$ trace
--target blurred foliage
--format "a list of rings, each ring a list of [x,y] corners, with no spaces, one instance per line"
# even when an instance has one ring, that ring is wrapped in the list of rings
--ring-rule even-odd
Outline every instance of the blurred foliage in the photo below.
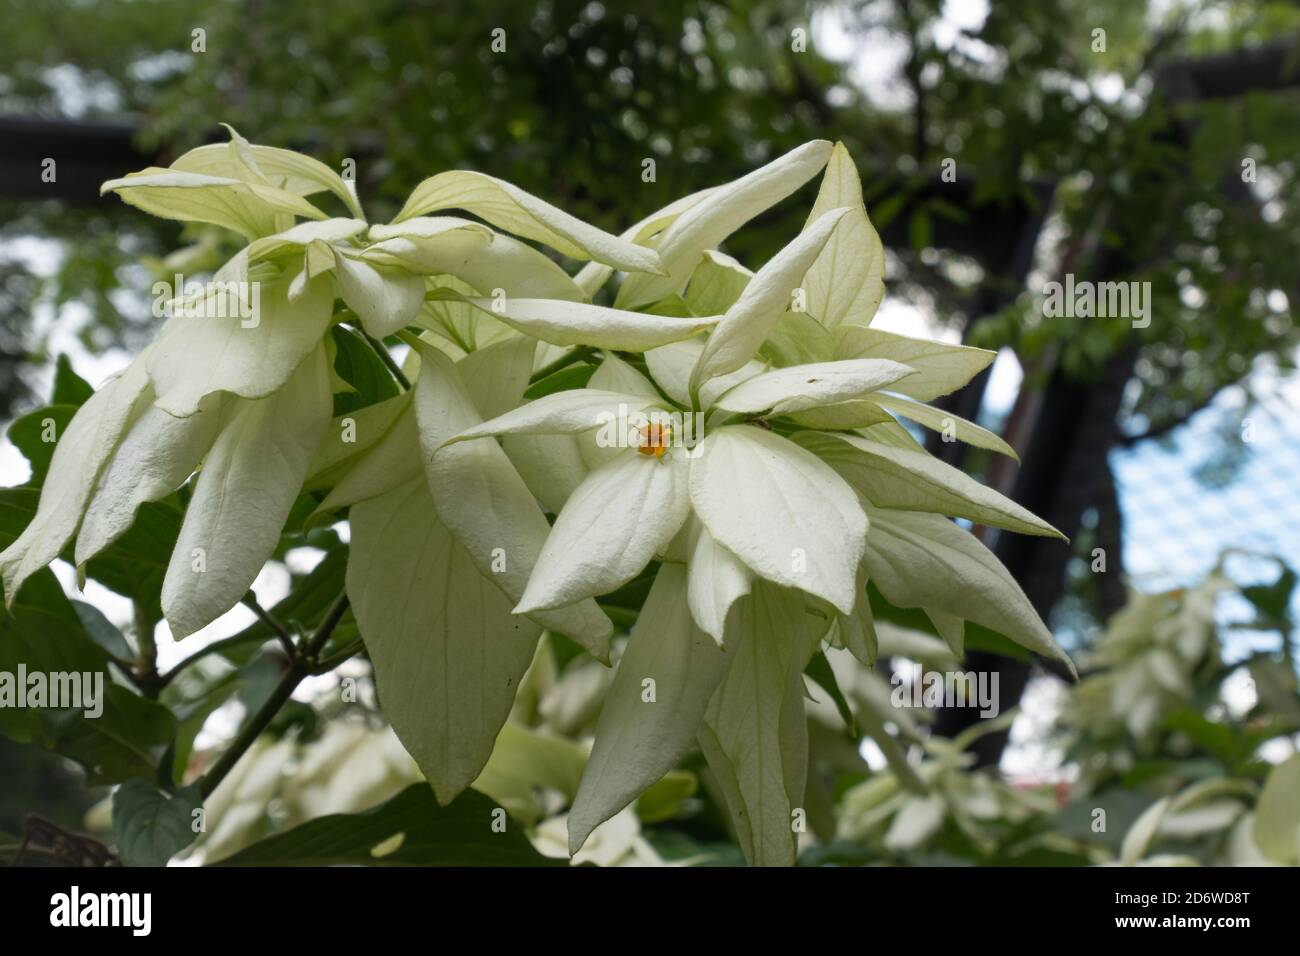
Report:
[[[810,137],[841,138],[866,166],[869,204],[882,227],[906,209],[912,249],[894,248],[896,288],[957,322],[983,286],[1016,299],[971,333],[979,344],[1015,346],[1028,356],[1059,349],[1068,368],[1085,377],[1109,354],[1140,334],[1143,348],[1131,407],[1154,425],[1178,417],[1248,370],[1255,355],[1270,351],[1288,366],[1299,336],[1290,312],[1300,231],[1294,157],[1300,142],[1295,92],[1267,92],[1201,104],[1172,104],[1152,89],[1157,71],[1180,58],[1227,51],[1296,34],[1300,14],[1292,4],[1191,0],[1173,5],[1113,0],[1048,0],[1032,4],[993,3],[982,25],[952,25],[940,1],[809,3],[798,0],[667,0],[654,5],[566,1],[448,5],[432,0],[276,5],[252,0],[0,1],[0,111],[82,117],[133,117],[142,122],[141,144],[168,157],[217,135],[217,121],[230,122],[255,141],[302,147],[336,166],[352,158],[373,219],[383,218],[418,180],[448,167],[479,168],[507,178],[606,228],[635,220],[674,197],[728,179]],[[1066,270],[1085,278],[1102,250],[1120,248],[1131,265],[1118,277],[1152,282],[1154,322],[1140,333],[1118,320],[1043,319],[1039,301],[969,262],[930,247],[938,221],[979,223],[932,188],[947,157],[980,204],[1033,199],[1032,183],[1059,184],[1036,274],[1045,281]],[[102,296],[121,275],[126,235],[152,227],[117,223],[106,233],[94,223],[114,205],[106,202],[90,216],[55,207],[39,210],[30,231],[77,237],[53,299],[87,301],[109,331],[121,331]],[[899,76],[865,89],[855,85],[847,49],[896,59]],[[772,252],[752,245],[794,231],[751,230],[732,243],[741,259]],[[1246,157],[1255,161],[1257,183],[1235,189]],[[1175,118],[1191,138],[1183,150],[1169,130]],[[834,61],[818,48],[822,35],[837,39]],[[815,24],[803,53],[791,33]],[[641,179],[644,159],[656,160],[655,182]],[[191,52],[195,29],[205,30],[205,52]],[[505,52],[491,48],[495,29],[505,30]]]

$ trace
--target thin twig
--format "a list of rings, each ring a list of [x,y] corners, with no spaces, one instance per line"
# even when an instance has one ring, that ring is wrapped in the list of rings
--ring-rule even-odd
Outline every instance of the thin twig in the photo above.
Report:
[[[260,604],[252,591],[245,595],[242,603],[251,610],[259,620],[272,630],[288,655],[292,658],[296,652],[293,635],[264,608]]]
[[[217,641],[198,650],[188,657],[184,659],[167,672],[159,677],[157,684],[160,688],[166,686],[184,670],[192,666],[202,659],[223,652],[227,649],[263,639],[256,634],[239,634]]]
[[[349,600],[344,592],[335,602],[314,632],[297,648],[288,668],[270,696],[240,731],[210,770],[201,777],[198,784],[201,797],[205,799],[213,793],[246,752],[269,725],[306,676],[312,675],[319,664],[317,657],[348,609]]]

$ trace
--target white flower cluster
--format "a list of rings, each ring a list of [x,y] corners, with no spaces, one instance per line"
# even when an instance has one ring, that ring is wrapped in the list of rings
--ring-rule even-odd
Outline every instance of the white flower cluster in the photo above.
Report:
[[[486,762],[543,630],[563,633],[606,662],[614,626],[597,601],[658,567],[612,683],[568,824],[571,851],[696,747],[702,750],[727,801],[741,846],[752,863],[792,862],[806,763],[802,671],[822,641],[871,661],[877,652],[866,581],[896,606],[922,608],[959,654],[965,620],[990,628],[1038,653],[1065,659],[1020,589],[991,553],[951,516],[1030,534],[1058,534],[1034,515],[928,454],[896,417],[1011,455],[997,436],[925,403],[962,386],[994,358],[988,351],[898,336],[868,327],[883,294],[883,249],[865,211],[857,170],[842,146],[812,141],[738,180],[690,195],[613,237],[504,182],[476,172],[447,171],[420,183],[391,224],[368,225],[352,186],[322,164],[294,152],[249,144],[232,131],[232,139],[103,186],[155,216],[226,226],[248,239],[208,288],[259,286],[257,322],[241,320],[239,309],[174,309],[153,344],[83,406],[59,441],[34,521],[0,559],[10,601],[29,575],[72,547],[80,566],[130,528],[137,507],[193,485],[162,593],[164,615],[177,639],[199,630],[238,602],[275,549],[289,510],[305,489],[319,493],[318,517],[348,517],[351,535],[347,587],[388,719],[444,803],[473,782]],[[399,334],[411,347],[400,394],[331,421],[336,378],[330,327],[342,320],[377,340]],[[821,190],[801,233],[754,273],[717,249],[733,232],[822,173]],[[673,440],[671,424],[649,424],[635,443],[597,441],[600,425],[630,408],[656,422],[702,422],[691,448]],[[573,277],[522,238],[590,263]],[[331,219],[306,197],[331,192],[348,214]],[[590,302],[620,272],[611,308]]]

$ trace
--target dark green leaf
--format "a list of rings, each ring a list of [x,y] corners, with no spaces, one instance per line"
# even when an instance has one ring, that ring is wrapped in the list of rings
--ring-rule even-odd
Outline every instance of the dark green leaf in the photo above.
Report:
[[[94,389],[72,369],[70,360],[66,354],[62,354],[57,357],[51,404],[60,405],[80,406],[93,395]]]
[[[129,780],[116,790],[112,800],[114,832],[120,856],[129,866],[164,866],[177,853],[193,842],[197,834],[194,826],[196,818],[195,812],[201,808],[201,800],[196,786],[185,787],[170,796],[144,780]]]
[[[587,364],[576,364],[560,370],[530,385],[523,396],[527,400],[533,400],[560,391],[585,387],[595,370],[596,366]]]
[[[31,475],[27,484],[36,487],[41,485],[47,472],[58,441],[77,410],[76,406],[68,404],[57,404],[38,409],[15,420],[10,426],[7,433],[10,440],[28,460],[31,466]]]
[[[400,389],[388,368],[361,335],[353,330],[337,324],[332,330],[332,336],[336,346],[335,370],[342,379],[354,387],[355,392],[335,395],[334,415],[339,416],[397,395]]]
[[[112,545],[86,565],[87,574],[119,594],[141,602],[160,619],[159,605],[162,583],[178,536],[183,515],[176,507],[165,501],[145,503],[141,506],[130,529]]]
[[[86,602],[73,599],[71,603],[88,636],[99,646],[110,654],[124,660],[131,660],[135,654],[121,631],[107,619],[97,607]]]
[[[160,756],[175,734],[175,721],[170,711],[159,703],[142,698],[112,681],[106,652],[90,638],[76,611],[49,568],[33,574],[18,594],[12,608],[0,615],[0,671],[17,674],[20,664],[29,672],[103,674],[102,714],[87,718],[84,708],[0,708],[0,733],[20,741],[33,742],[82,763],[92,784],[116,783],[134,777],[152,778]]]
[[[268,838],[221,861],[218,865],[247,866],[397,865],[468,866],[565,866],[565,861],[546,858],[535,850],[516,822],[505,817],[493,801],[477,791],[468,790],[447,806],[439,807],[428,784],[414,784],[381,805],[359,814],[335,814],[312,820],[286,832]],[[505,832],[494,831],[494,819],[505,820]]]
[[[829,662],[822,651],[819,648],[809,661],[804,673],[809,677],[831,697],[841,718],[852,736],[857,737],[859,734],[853,713],[839,685]]]

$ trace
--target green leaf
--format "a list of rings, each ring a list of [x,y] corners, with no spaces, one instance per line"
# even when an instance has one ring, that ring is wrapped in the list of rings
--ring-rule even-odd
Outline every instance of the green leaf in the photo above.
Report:
[[[581,363],[566,367],[530,385],[523,395],[526,400],[531,401],[556,392],[584,388],[596,370],[596,365]]]
[[[130,529],[105,550],[87,562],[85,567],[87,575],[119,594],[139,601],[161,618],[160,596],[166,569],[179,534],[182,520],[182,513],[169,502],[148,502],[141,505]]]
[[[577,792],[587,756],[585,744],[538,728],[528,728],[508,721],[502,728],[488,761],[474,783],[474,790],[489,797],[516,819],[531,827],[550,814],[547,809],[548,796],[557,795],[568,804]]]
[[[672,819],[682,814],[688,806],[687,801],[697,793],[699,785],[697,776],[689,771],[682,770],[669,772],[658,782],[647,789],[636,802],[635,811],[643,824],[651,824]]]
[[[785,367],[829,361],[835,358],[836,341],[832,334],[807,312],[790,312],[783,313],[772,332],[760,348],[760,356],[779,367]]]
[[[38,488],[43,484],[56,448],[58,439],[62,437],[77,408],[69,404],[59,404],[38,409],[17,419],[9,426],[8,437],[30,463],[31,475],[27,484]],[[52,434],[54,441],[44,440]]]
[[[1240,588],[1240,594],[1253,604],[1265,622],[1280,629],[1290,629],[1289,610],[1292,595],[1297,583],[1297,573],[1288,566],[1284,566],[1277,580],[1267,585],[1247,586]]]
[[[194,811],[200,810],[202,805],[197,786],[189,786],[170,796],[144,780],[130,780],[121,785],[114,794],[112,802],[114,834],[120,855],[127,865],[163,867],[176,854],[192,843],[197,835]]]
[[[21,664],[28,673],[72,673],[102,675],[102,712],[96,717],[86,717],[87,708],[71,709],[0,707],[0,732],[20,742],[33,742],[79,762],[87,769],[89,782],[94,785],[119,782],[134,777],[153,779],[159,757],[174,735],[176,722],[167,707],[144,699],[112,681],[106,652],[89,637],[76,611],[50,569],[41,569],[23,586],[9,611],[0,612],[0,672],[16,674]]]
[[[124,660],[131,660],[134,653],[120,630],[107,619],[99,608],[86,602],[73,599],[71,603],[88,636],[100,647],[110,654]]]
[[[57,359],[50,405],[58,405],[81,406],[94,392],[94,388],[73,370],[69,357],[65,354],[60,354]]]
[[[337,324],[330,331],[337,349],[334,365],[335,370],[341,378],[354,388],[355,392],[336,395],[334,401],[334,417],[372,405],[397,395],[400,390],[390,371],[373,349],[358,333]]]
[[[403,866],[564,866],[566,862],[545,858],[533,848],[518,825],[503,816],[489,798],[471,789],[446,806],[439,806],[427,784],[414,784],[384,803],[362,813],[327,815],[266,839],[217,863],[224,866],[315,866],[336,865]],[[503,833],[493,826],[498,819],[507,823]]]
[[[707,250],[691,275],[685,295],[685,304],[691,313],[697,315],[717,315],[725,313],[737,300],[754,274],[731,257],[716,250]]]
[[[194,742],[209,716],[241,688],[240,672],[232,672],[219,680],[216,684],[205,691],[198,699],[177,707],[175,713],[178,723],[177,731],[172,749],[172,759],[170,768],[164,768],[164,772],[170,773],[170,780],[178,784],[182,781],[193,751]]]
[[[818,650],[814,654],[803,672],[830,696],[841,718],[852,736],[858,737],[857,724],[851,708],[840,687],[829,662],[822,651]]]

